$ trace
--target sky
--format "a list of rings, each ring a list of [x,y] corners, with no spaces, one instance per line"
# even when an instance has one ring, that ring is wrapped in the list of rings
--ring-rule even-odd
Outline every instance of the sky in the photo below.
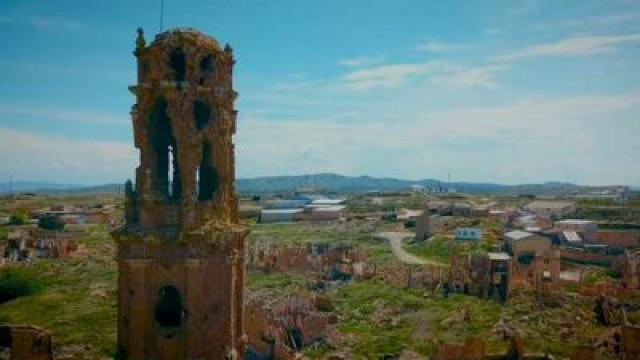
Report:
[[[236,167],[238,178],[327,172],[415,179],[432,178],[509,184],[560,181],[594,185],[615,184],[640,185],[640,1],[628,0],[523,0],[517,1],[359,0],[223,0],[211,1],[164,0],[164,29],[190,25],[232,46],[237,61],[233,86],[239,94]],[[139,152],[133,147],[130,109],[136,99],[126,88],[135,83],[135,59],[133,55],[136,28],[143,27],[148,41],[160,30],[160,0],[60,0],[0,0],[0,182],[12,179],[80,184],[120,182],[133,177]]]

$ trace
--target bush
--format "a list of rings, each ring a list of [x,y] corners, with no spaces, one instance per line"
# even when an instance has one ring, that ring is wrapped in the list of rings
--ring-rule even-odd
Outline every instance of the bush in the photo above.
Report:
[[[0,273],[0,303],[3,303],[19,297],[33,295],[42,290],[43,286],[40,280],[33,275],[22,270],[16,269],[6,269]]]
[[[65,224],[64,222],[60,220],[57,216],[53,215],[45,215],[39,219],[38,224],[39,227],[46,230],[61,230],[64,228]]]
[[[18,212],[10,217],[9,224],[12,225],[23,225],[29,222],[29,215],[25,212]]]

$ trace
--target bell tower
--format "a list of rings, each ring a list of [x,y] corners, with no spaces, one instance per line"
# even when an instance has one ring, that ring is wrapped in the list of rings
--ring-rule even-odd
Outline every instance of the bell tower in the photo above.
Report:
[[[126,224],[113,233],[118,249],[118,347],[121,357],[129,360],[234,359],[242,357],[246,338],[244,331],[244,239],[247,231],[238,224],[237,201],[234,190],[234,148],[232,137],[236,129],[236,112],[233,105],[237,95],[232,86],[233,52],[228,44],[223,49],[216,40],[193,29],[178,28],[161,33],[147,46],[141,28],[136,39],[137,83],[129,88],[137,100],[131,111],[135,146],[139,150],[140,164],[136,170],[135,186],[128,182],[126,188]]]

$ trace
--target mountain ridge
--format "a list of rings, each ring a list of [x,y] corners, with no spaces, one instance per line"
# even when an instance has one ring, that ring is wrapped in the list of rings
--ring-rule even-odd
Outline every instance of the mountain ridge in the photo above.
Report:
[[[249,178],[241,178],[236,180],[236,187],[239,193],[251,193],[260,194],[274,192],[289,192],[304,189],[322,189],[333,192],[344,193],[352,193],[370,191],[392,191],[405,190],[414,185],[424,186],[428,188],[454,188],[458,191],[463,192],[482,194],[564,194],[588,187],[564,182],[553,181],[537,184],[529,184],[509,185],[487,182],[454,182],[448,183],[435,179],[409,180],[390,177],[375,177],[367,175],[355,176],[348,176],[332,173],[316,173],[318,174],[268,176]],[[30,181],[13,181],[11,185],[12,192],[61,193],[114,193],[121,192],[124,184],[110,184],[88,185]],[[10,183],[0,183],[0,193],[9,193]]]

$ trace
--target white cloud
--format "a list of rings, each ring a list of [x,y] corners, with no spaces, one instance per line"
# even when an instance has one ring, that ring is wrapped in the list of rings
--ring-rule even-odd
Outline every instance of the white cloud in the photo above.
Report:
[[[384,56],[377,56],[373,57],[367,56],[362,56],[360,57],[356,57],[339,60],[337,63],[340,65],[348,67],[355,67],[375,65],[384,62]]]
[[[640,43],[640,33],[633,33],[624,35],[585,35],[567,38],[552,42],[534,45],[508,52],[494,58],[495,60],[507,62],[529,58],[549,56],[584,56],[610,52],[625,44],[636,43]]]
[[[466,48],[466,46],[458,44],[447,43],[432,39],[415,47],[416,50],[430,52],[435,53],[439,53],[455,51],[462,50]]]
[[[80,110],[73,108],[29,105],[27,106],[19,106],[0,103],[0,116],[9,117],[36,117],[44,119],[80,123],[86,123],[127,126],[131,124],[130,123],[127,116],[119,116],[111,114]]]
[[[396,107],[387,107],[390,113],[380,113],[375,109],[359,114],[360,119],[351,121],[332,121],[325,119],[274,121],[264,118],[245,118],[240,122],[237,140],[239,176],[247,176],[333,172],[355,175],[393,176],[410,178],[443,177],[451,170],[457,180],[515,183],[560,180],[589,184],[636,183],[640,175],[638,145],[640,141],[640,124],[633,115],[640,110],[640,91],[619,95],[598,95],[557,98],[523,99],[503,106],[485,107],[469,107],[429,113],[426,105],[409,117],[404,112],[396,113]]]
[[[71,31],[84,30],[87,26],[83,23],[76,20],[64,17],[48,16],[33,16],[26,19],[29,24],[35,28],[42,30],[56,30]]]
[[[501,33],[501,30],[497,28],[488,28],[484,30],[484,34],[487,35],[497,35]]]
[[[493,88],[497,86],[495,79],[498,73],[504,70],[509,66],[495,64],[491,65],[465,66],[443,61],[433,61],[422,63],[392,64],[360,69],[343,75],[334,83],[333,87],[354,91],[364,91],[376,89],[400,87],[414,81],[428,80],[435,84],[442,85],[451,89],[463,89],[476,87]]]
[[[450,171],[457,180],[515,183],[554,180],[563,180],[589,184],[636,183],[640,175],[640,151],[640,125],[636,115],[640,110],[640,90],[618,95],[595,95],[558,98],[534,98],[522,99],[503,106],[483,107],[466,107],[437,112],[429,111],[428,102],[403,112],[403,104],[390,97],[374,108],[348,114],[349,122],[340,116],[275,121],[264,116],[241,113],[236,140],[238,177],[251,176],[335,172],[352,175],[390,176],[412,178],[443,177]],[[137,152],[131,143],[77,140],[41,135],[0,127],[0,161],[3,165],[3,173],[18,179],[73,183],[94,183],[119,182],[132,177],[137,161]]]
[[[18,179],[70,183],[91,183],[122,182],[127,178],[131,178],[136,164],[136,151],[132,144],[98,141],[81,141],[58,137],[45,136],[6,128],[0,128],[0,161],[3,165],[3,173]]]
[[[401,85],[414,78],[423,76],[427,74],[432,73],[447,65],[442,62],[428,62],[424,63],[402,64],[394,64],[371,67],[347,73],[339,78],[340,85],[346,88],[354,90],[369,90],[377,88],[382,88],[395,87]]]
[[[543,30],[561,28],[579,28],[591,31],[595,27],[613,27],[622,25],[628,23],[634,22],[640,19],[640,14],[629,12],[628,13],[624,13],[600,15],[589,16],[572,19],[567,19],[557,22],[550,22],[539,24],[533,27],[536,30]]]
[[[0,17],[0,24],[25,24],[35,29],[45,31],[63,31],[68,32],[79,31],[87,29],[88,27],[85,23],[71,18],[56,16],[19,16],[16,15],[12,16],[4,16]]]
[[[502,65],[488,65],[484,66],[481,66],[465,68],[461,67],[455,70],[445,72],[441,75],[435,76],[432,80],[434,83],[443,85],[452,89],[462,89],[478,87],[483,88],[495,88],[498,86],[496,80],[495,80],[498,73],[503,71],[508,68],[508,66]]]

